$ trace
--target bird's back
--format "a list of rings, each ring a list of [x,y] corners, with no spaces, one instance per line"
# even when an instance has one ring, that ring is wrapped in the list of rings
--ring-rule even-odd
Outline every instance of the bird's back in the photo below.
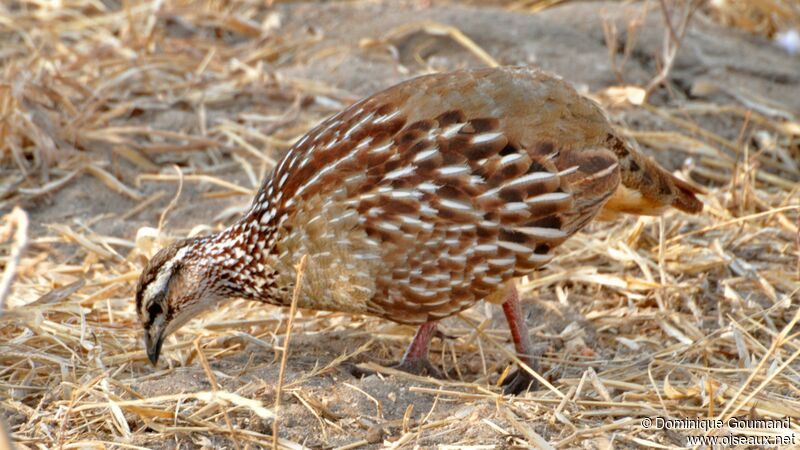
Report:
[[[357,103],[316,127],[290,150],[261,189],[252,208],[241,223],[258,224],[269,236],[267,265],[276,269],[278,278],[269,292],[272,302],[285,303],[295,276],[294,265],[304,253],[310,257],[300,305],[311,308],[370,313],[403,323],[420,323],[452,315],[499,290],[511,279],[528,274],[549,261],[553,249],[592,220],[610,198],[618,198],[619,186],[639,192],[646,201],[696,209],[694,194],[670,174],[629,148],[615,133],[598,106],[575,92],[567,83],[545,73],[525,68],[498,68],[425,76],[405,82]],[[628,197],[617,199],[622,206],[612,211],[635,212]]]

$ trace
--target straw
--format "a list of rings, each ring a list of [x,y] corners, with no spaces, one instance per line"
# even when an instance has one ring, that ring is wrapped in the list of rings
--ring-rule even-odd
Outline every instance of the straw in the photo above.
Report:
[[[370,316],[296,309],[303,270],[299,267],[291,309],[235,300],[187,324],[164,343],[161,365],[152,368],[143,349],[141,325],[134,307],[134,288],[147,257],[177,238],[220,230],[234,221],[287,149],[315,125],[359,97],[317,74],[365,55],[373,44],[397,53],[410,35],[420,34],[445,40],[476,64],[491,66],[509,62],[507,54],[495,54],[487,39],[415,2],[413,21],[396,22],[356,42],[337,41],[316,29],[288,30],[280,23],[325,7],[345,12],[362,8],[405,8],[392,2],[343,2],[268,6],[271,2],[122,1],[118,2],[23,0],[0,5],[0,270],[0,445],[10,436],[20,448],[343,448],[473,448],[684,447],[686,436],[706,431],[644,429],[644,418],[793,418],[790,429],[745,429],[744,433],[800,434],[800,344],[798,340],[800,285],[800,116],[790,108],[721,81],[693,87],[724,93],[665,105],[646,90],[670,85],[677,55],[693,50],[678,41],[699,20],[709,20],[769,39],[800,24],[797,1],[703,2],[686,28],[690,2],[649,2],[651,14],[671,13],[672,32],[665,28],[658,66],[642,77],[625,73],[637,60],[630,53],[642,45],[644,11],[635,8],[620,60],[610,63],[622,80],[640,79],[641,83],[591,91],[626,136],[650,155],[672,163],[676,175],[706,189],[703,214],[689,215],[670,210],[663,218],[635,217],[593,223],[559,247],[551,264],[517,283],[542,370],[532,373],[543,388],[517,396],[504,395],[498,383],[520,363],[499,310],[481,304],[441,323],[443,338],[432,342],[431,361],[448,374],[441,380],[393,370],[415,330]],[[532,14],[565,2],[560,0],[473,1],[469,8],[506,8],[517,14]],[[390,73],[417,74],[393,57],[369,61]],[[618,32],[606,23],[605,38],[615,42]]]

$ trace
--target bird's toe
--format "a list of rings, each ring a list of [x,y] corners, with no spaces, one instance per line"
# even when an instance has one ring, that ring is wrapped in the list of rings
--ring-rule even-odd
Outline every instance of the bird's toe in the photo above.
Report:
[[[527,372],[519,369],[506,377],[502,383],[504,395],[517,395],[529,391],[534,391],[538,389],[538,383],[536,379]]]

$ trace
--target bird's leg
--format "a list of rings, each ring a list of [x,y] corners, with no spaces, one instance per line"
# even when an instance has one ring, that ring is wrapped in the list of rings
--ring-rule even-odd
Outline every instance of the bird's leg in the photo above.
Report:
[[[432,338],[436,335],[438,321],[431,321],[423,324],[419,327],[412,341],[406,351],[401,361],[395,368],[410,373],[420,375],[427,373],[429,375],[438,378],[442,378],[441,372],[429,361],[428,357],[429,349]]]
[[[528,328],[522,313],[517,290],[514,285],[510,285],[506,292],[505,300],[502,305],[515,346],[516,351],[519,359],[535,371],[539,372],[538,361],[534,353],[529,334]],[[529,389],[536,389],[536,380],[528,372],[519,367],[515,372],[509,375],[504,382],[504,393],[509,394],[517,394]]]

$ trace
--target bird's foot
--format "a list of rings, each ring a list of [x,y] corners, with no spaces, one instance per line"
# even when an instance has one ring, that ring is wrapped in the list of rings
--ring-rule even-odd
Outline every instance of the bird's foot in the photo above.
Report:
[[[446,379],[442,371],[435,366],[426,358],[415,358],[411,359],[405,359],[399,363],[388,367],[396,370],[419,376],[428,376],[439,379]],[[378,371],[362,367],[352,363],[344,363],[342,365],[348,373],[357,378],[361,378],[376,374]]]
[[[528,372],[521,369],[517,369],[503,380],[502,385],[504,388],[503,393],[509,395],[517,395],[529,391],[533,391],[538,389],[538,381],[531,375]]]
[[[428,358],[405,358],[392,368],[415,375],[422,376],[430,376],[434,378],[441,379],[445,378],[441,370],[433,365]]]

